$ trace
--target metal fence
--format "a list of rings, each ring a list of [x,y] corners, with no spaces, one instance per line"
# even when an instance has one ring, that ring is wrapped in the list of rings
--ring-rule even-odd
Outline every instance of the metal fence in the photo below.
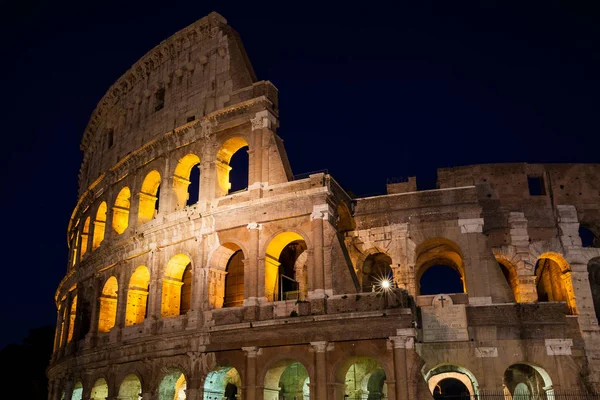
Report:
[[[558,391],[548,392],[541,394],[519,394],[512,396],[502,391],[485,391],[473,396],[469,395],[434,395],[433,400],[600,400],[600,394],[592,394],[580,391]],[[367,395],[345,396],[344,400],[385,400],[389,398],[383,394],[375,394],[371,393]],[[429,396],[427,400],[432,399]]]

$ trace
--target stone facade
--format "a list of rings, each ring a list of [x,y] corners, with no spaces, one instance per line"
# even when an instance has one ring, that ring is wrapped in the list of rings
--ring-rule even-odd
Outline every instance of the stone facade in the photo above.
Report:
[[[600,231],[600,165],[559,165],[499,164],[439,169],[438,190],[416,191],[416,181],[388,185],[388,195],[352,199],[329,174],[319,173],[295,180],[278,132],[277,90],[269,81],[257,81],[239,38],[223,17],[213,12],[152,49],[110,88],[92,115],[82,141],[84,159],[80,174],[80,196],[67,229],[70,252],[67,272],[55,293],[58,315],[54,353],[48,371],[51,400],[100,399],[143,400],[256,399],[428,399],[448,381],[457,381],[473,395],[495,390],[546,395],[572,389],[591,392],[600,390],[600,336],[596,308],[600,303],[600,248],[582,246],[580,226],[586,227],[597,241]],[[433,267],[447,267],[459,277],[463,289],[426,294],[422,282]],[[248,189],[230,194],[231,157],[248,149]],[[200,170],[197,186],[191,180],[193,167]]]

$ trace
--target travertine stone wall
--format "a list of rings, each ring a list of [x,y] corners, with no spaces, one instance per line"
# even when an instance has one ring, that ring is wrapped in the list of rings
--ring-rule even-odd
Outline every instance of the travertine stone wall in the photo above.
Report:
[[[583,224],[598,236],[600,223],[597,179],[600,165],[561,165],[497,164],[439,169],[439,190],[417,191],[415,181],[388,185],[388,195],[352,199],[330,174],[318,173],[295,180],[278,132],[277,90],[269,81],[257,81],[238,37],[222,16],[212,13],[167,39],[140,59],[109,90],[92,115],[82,141],[84,159],[80,175],[80,195],[68,226],[69,256],[66,275],[56,290],[57,327],[54,353],[49,368],[50,400],[98,397],[125,398],[140,387],[143,400],[175,400],[175,392],[192,400],[225,394],[227,381],[237,388],[239,397],[250,399],[276,398],[278,381],[292,365],[302,364],[309,380],[302,387],[312,399],[340,399],[354,394],[385,393],[389,399],[431,399],[431,384],[455,377],[475,394],[516,386],[516,381],[506,382],[507,371],[524,382],[543,381],[547,397],[566,389],[600,391],[600,331],[594,306],[598,304],[595,272],[600,249],[582,246],[578,228]],[[443,293],[443,298],[462,312],[459,325],[430,342],[421,315],[437,296],[421,293],[421,277],[435,264],[450,267],[459,277],[464,293]],[[288,244],[301,241],[306,248],[291,268],[299,289],[292,300],[280,299],[279,257]],[[240,250],[243,256],[242,305],[224,308],[231,256]],[[231,158],[239,151],[249,151],[247,189],[230,194]],[[374,256],[389,260],[390,290],[366,290],[365,285]],[[199,165],[198,203],[186,205],[192,166]],[[540,294],[541,282],[556,292],[558,301],[545,301]],[[527,177],[538,179],[543,190],[537,195],[531,195]],[[358,372],[360,383],[347,377],[349,371]],[[539,265],[553,265],[551,276]]]

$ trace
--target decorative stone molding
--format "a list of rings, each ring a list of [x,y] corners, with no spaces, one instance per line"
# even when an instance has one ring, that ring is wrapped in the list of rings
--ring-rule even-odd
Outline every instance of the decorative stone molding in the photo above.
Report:
[[[241,349],[246,353],[246,357],[250,358],[254,358],[262,354],[262,349],[258,347],[254,346],[250,347],[242,347]]]
[[[469,219],[458,219],[458,224],[460,227],[462,233],[479,233],[483,232],[484,218],[471,218]]]
[[[410,349],[414,348],[414,339],[416,335],[416,332],[414,328],[404,328],[400,329],[397,329],[397,335],[389,337],[388,342],[388,348],[390,349],[395,348]]]
[[[498,351],[497,347],[479,347],[475,348],[475,353],[477,358],[491,358],[498,357]]]
[[[492,304],[492,298],[488,296],[484,296],[486,297],[469,297],[469,305],[473,305],[477,306],[486,305]]]
[[[206,137],[210,136],[213,132],[214,128],[212,121],[208,119],[203,119],[200,124],[201,128],[201,133],[202,137]]]
[[[322,353],[328,351],[333,351],[334,349],[334,343],[332,343],[325,341],[318,341],[314,342],[310,342],[311,347],[309,351],[313,352]]]
[[[247,229],[249,230],[258,229],[256,230],[261,230],[263,225],[256,222],[251,222],[247,225]]]
[[[263,189],[267,187],[268,186],[268,182],[254,182],[248,186],[248,189],[249,191],[259,189]]]
[[[572,355],[572,350],[571,350],[573,343],[572,339],[546,339],[545,343],[547,355],[551,356],[566,355]]]
[[[330,215],[333,215],[328,204],[323,204],[319,205],[313,205],[313,211],[310,216],[311,221],[315,219],[324,219],[322,220],[328,219]]]
[[[271,128],[277,126],[277,121],[276,117],[267,110],[264,110],[256,113],[255,118],[250,118],[252,126],[252,130],[255,130],[265,128]]]

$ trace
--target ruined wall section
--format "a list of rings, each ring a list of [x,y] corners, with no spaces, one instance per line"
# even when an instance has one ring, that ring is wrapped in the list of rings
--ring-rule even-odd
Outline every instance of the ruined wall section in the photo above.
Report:
[[[510,244],[510,239],[508,217],[510,212],[523,212],[528,222],[528,231],[530,242],[551,241],[559,235],[556,223],[556,206],[561,205],[572,205],[576,207],[579,221],[598,236],[600,228],[597,224],[600,208],[597,200],[600,195],[600,184],[596,178],[600,172],[600,164],[538,164],[514,163],[512,164],[488,164],[438,169],[438,188],[447,188],[474,185],[478,186],[478,195],[485,221],[485,231],[489,236],[491,246],[500,246]],[[533,194],[530,189],[529,180],[534,180],[539,179],[541,194]]]
[[[256,77],[237,34],[218,13],[213,13],[180,31],[154,48],[131,67],[108,91],[92,114],[81,143],[81,148],[84,152],[84,159],[80,172],[80,195],[105,171],[136,149],[156,138],[192,120],[197,120],[217,110],[255,96],[252,90],[241,90],[251,86],[256,81]]]

